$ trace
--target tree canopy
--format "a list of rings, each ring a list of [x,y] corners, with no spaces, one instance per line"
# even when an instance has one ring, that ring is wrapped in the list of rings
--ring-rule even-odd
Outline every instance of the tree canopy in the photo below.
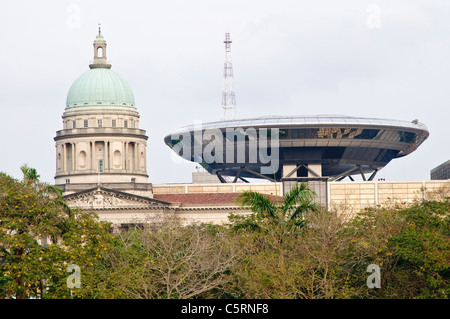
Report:
[[[450,191],[443,191],[427,195],[427,199],[408,205],[378,206],[365,208],[350,220],[346,215],[315,204],[315,194],[305,183],[292,188],[285,196],[271,197],[254,192],[244,192],[237,199],[239,205],[253,210],[251,214],[241,216],[230,214],[229,224],[187,224],[175,214],[163,214],[152,219],[136,221],[137,228],[119,233],[110,233],[111,224],[100,221],[95,213],[69,208],[58,188],[39,181],[37,170],[22,165],[23,177],[20,181],[0,172],[0,298],[215,298],[266,299],[321,298],[391,298],[402,299],[425,298],[448,299],[450,294]],[[367,286],[368,266],[376,264],[380,270],[380,289]],[[80,268],[81,283],[79,287],[69,285],[71,264]]]
[[[23,174],[23,180],[17,180],[5,174],[0,174],[0,269],[1,273],[0,282],[0,296],[4,298],[60,298],[67,297],[77,293],[69,290],[66,281],[68,274],[66,270],[68,265],[75,264],[84,267],[84,275],[89,274],[88,270],[101,255],[100,247],[108,238],[109,225],[98,221],[96,216],[91,213],[73,210],[64,202],[61,191],[56,187],[40,182],[36,170],[25,165],[21,167]]]

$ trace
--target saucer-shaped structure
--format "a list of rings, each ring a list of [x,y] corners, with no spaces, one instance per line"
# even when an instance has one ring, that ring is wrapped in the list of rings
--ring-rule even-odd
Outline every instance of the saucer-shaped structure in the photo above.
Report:
[[[408,121],[335,115],[320,115],[318,116],[275,116],[205,123],[188,126],[182,128],[165,137],[165,143],[179,155],[188,160],[199,163],[211,173],[220,176],[235,176],[235,181],[239,178],[265,178],[276,181],[291,178],[315,178],[335,180],[358,174],[371,173],[370,179],[393,159],[405,156],[416,150],[429,136],[426,126],[416,120]]]

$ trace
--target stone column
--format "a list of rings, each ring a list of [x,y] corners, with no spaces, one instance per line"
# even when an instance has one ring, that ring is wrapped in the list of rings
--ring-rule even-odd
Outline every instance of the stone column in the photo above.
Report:
[[[125,170],[126,170],[126,162],[127,160],[126,155],[127,151],[126,153],[127,142],[123,142],[123,165],[122,169]]]
[[[76,143],[72,143],[72,171],[76,171],[76,167],[77,161],[76,157],[77,157],[76,147]]]
[[[56,161],[56,174],[60,173],[59,172],[59,170],[58,163],[59,165],[58,156],[58,152],[59,154],[58,149],[58,145],[55,145]]]
[[[63,156],[63,160],[62,158],[63,165],[63,169],[61,169],[65,172],[68,172],[67,165],[67,154],[66,149],[67,151],[66,143],[64,143],[63,146],[63,152],[62,150]]]
[[[94,139],[92,142],[92,155],[93,163],[92,168],[94,172],[98,172],[98,165],[96,147],[96,142]]]
[[[144,169],[146,173],[147,171],[147,167],[146,152],[146,145],[145,143],[143,147],[144,157]]]
[[[136,143],[136,171],[140,171],[140,144],[138,143]]]
[[[88,170],[92,169],[92,163],[91,152],[92,154],[91,149],[91,143],[90,141],[86,142],[88,143],[86,159],[86,165],[87,170]]]
[[[105,172],[107,169],[109,173],[110,165],[110,145],[109,141],[105,141],[104,144],[105,142]]]
[[[134,170],[135,172],[138,171],[138,143],[135,142],[134,145]]]

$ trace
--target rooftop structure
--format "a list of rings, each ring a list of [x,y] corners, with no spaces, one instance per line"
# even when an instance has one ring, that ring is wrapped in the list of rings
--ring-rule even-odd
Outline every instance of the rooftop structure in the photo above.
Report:
[[[405,156],[416,150],[428,137],[429,133],[425,125],[416,121],[404,121],[374,118],[367,118],[338,115],[319,115],[317,116],[274,116],[227,121],[212,122],[184,127],[165,137],[165,143],[179,155],[188,160],[199,163],[209,172],[216,175],[224,182],[223,176],[234,176],[235,183],[239,178],[244,181],[248,178],[264,178],[274,181],[297,179],[339,180],[359,173],[364,180],[372,180],[378,171],[394,159]],[[366,178],[366,173],[371,173],[370,177]]]
[[[430,174],[432,180],[443,180],[450,179],[450,160],[449,160],[431,170]]]
[[[224,78],[223,82],[222,101],[223,116],[223,120],[229,119],[234,120],[236,111],[236,102],[235,93],[233,87],[233,76],[234,78],[233,66],[231,56],[231,42],[230,33],[226,33],[224,42],[225,44],[225,56],[223,76]]]

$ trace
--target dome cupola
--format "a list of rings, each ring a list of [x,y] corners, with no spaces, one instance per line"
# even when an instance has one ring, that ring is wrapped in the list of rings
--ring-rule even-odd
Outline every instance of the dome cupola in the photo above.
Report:
[[[93,44],[94,48],[94,58],[93,63],[88,66],[92,69],[97,68],[106,68],[110,69],[111,68],[111,64],[107,62],[106,55],[106,48],[107,44],[102,35],[100,26],[99,24],[99,29],[98,34],[95,39]]]
[[[106,43],[99,27],[98,34],[94,41],[94,61],[89,65],[90,69],[80,76],[72,85],[68,93],[66,103],[66,108],[84,107],[93,106],[115,106],[135,108],[135,104],[133,92],[127,82],[118,74],[111,70],[111,65],[106,59]]]

